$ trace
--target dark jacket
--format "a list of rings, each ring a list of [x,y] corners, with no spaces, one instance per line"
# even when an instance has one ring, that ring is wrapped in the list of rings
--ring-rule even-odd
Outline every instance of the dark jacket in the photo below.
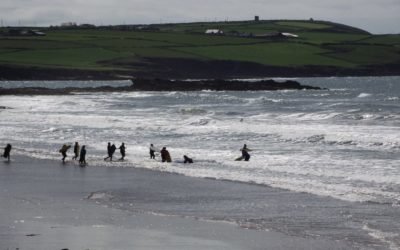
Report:
[[[160,152],[161,154],[162,162],[172,162],[171,157],[168,151],[168,149],[167,151],[164,147]]]
[[[6,148],[5,146],[3,157],[6,158],[7,158],[11,155],[10,154],[12,148],[11,144],[7,144]]]
[[[193,160],[185,155],[183,156],[184,158],[184,163],[193,163]]]
[[[85,160],[86,152],[86,150],[84,146],[83,146],[81,150],[80,151],[80,157],[79,161],[81,161]]]
[[[110,153],[111,155],[114,154],[115,150],[116,150],[116,146],[113,144],[110,149]]]

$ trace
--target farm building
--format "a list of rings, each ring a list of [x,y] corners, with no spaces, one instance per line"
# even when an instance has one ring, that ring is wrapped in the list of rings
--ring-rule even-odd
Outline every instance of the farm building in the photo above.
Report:
[[[262,34],[258,34],[253,36],[253,37],[258,38],[264,38],[283,39],[294,38],[298,38],[299,36],[295,34],[284,32],[273,32],[275,33]]]
[[[205,32],[205,34],[214,35],[222,35],[225,33],[221,30],[217,29],[207,29]]]

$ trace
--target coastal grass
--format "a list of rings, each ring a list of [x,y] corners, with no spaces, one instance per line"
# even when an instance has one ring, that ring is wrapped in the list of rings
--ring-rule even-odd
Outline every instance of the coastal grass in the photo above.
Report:
[[[330,53],[330,57],[341,60],[345,60],[353,63],[356,65],[383,64],[388,64],[399,60],[400,48],[391,47],[379,45],[336,45],[335,48],[337,52]]]
[[[275,23],[279,25],[294,27],[296,28],[315,29],[323,29],[330,28],[333,26],[324,23],[312,22],[293,21],[282,21]]]
[[[247,62],[252,62],[264,65],[294,67],[313,65],[330,66],[345,68],[355,68],[367,65],[395,63],[400,61],[400,35],[373,35],[353,27],[321,21],[291,20],[261,21],[205,22],[181,24],[167,24],[153,25],[159,31],[125,30],[118,30],[107,27],[92,29],[45,29],[46,35],[42,37],[22,36],[0,36],[0,65],[24,65],[48,68],[59,68],[101,70],[147,71],[151,72],[153,67],[149,60],[161,58],[186,59],[203,61],[212,60],[225,60]],[[246,34],[261,35],[276,32],[290,32],[298,35],[298,38],[284,39],[277,39],[265,37],[233,36],[230,32],[235,32]],[[223,30],[227,35],[221,36],[204,34],[205,29],[215,28]]]
[[[8,64],[8,65],[12,64],[33,66],[57,68],[63,67],[67,68],[88,69],[102,70],[111,68],[99,63],[103,60],[107,60],[129,56],[129,53],[116,52],[99,48],[72,48],[70,49],[59,49],[45,50],[41,49],[33,50],[24,50],[16,52],[0,54],[0,62]]]
[[[370,44],[376,44],[395,45],[400,45],[400,34],[396,35],[381,35],[371,36],[364,40],[362,42]]]
[[[254,62],[266,65],[283,66],[319,65],[324,65],[350,67],[355,65],[344,60],[324,56],[323,54],[329,52],[329,50],[322,49],[319,47],[300,43],[280,42],[270,42],[272,43],[267,43],[251,45],[229,46],[192,47],[186,48],[180,48],[179,51],[191,53],[210,60],[221,60],[243,61]]]
[[[367,39],[371,37],[370,35],[366,34],[339,33],[319,32],[311,32],[307,31],[309,32],[301,32],[297,33],[299,36],[298,40],[307,43],[316,44],[314,45],[333,44],[352,43],[356,43],[363,39]]]

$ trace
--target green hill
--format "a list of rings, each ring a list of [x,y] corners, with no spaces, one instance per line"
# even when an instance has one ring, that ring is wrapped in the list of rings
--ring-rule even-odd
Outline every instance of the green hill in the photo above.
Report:
[[[276,20],[274,21],[258,21],[171,24],[149,25],[131,25],[88,28],[84,27],[62,28],[42,28],[47,36],[37,36],[17,35],[9,29],[3,29],[0,38],[0,78],[7,79],[18,78],[16,68],[19,72],[30,71],[21,78],[30,78],[34,71],[58,72],[63,78],[62,70],[71,71],[91,72],[92,77],[99,71],[112,77],[130,76],[191,77],[215,77],[266,76],[323,75],[396,74],[400,74],[400,35],[373,35],[360,29],[340,24],[321,21],[289,20]],[[223,31],[223,35],[209,35],[204,32],[209,29],[217,29]]]

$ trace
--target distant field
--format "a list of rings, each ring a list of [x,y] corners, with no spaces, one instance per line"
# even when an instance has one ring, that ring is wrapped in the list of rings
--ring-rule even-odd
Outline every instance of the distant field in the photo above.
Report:
[[[322,54],[330,51],[315,46],[298,43],[280,42],[272,42],[270,43],[263,43],[251,45],[238,45],[220,46],[198,47],[181,48],[178,50],[200,56],[205,59],[243,61],[254,62],[266,65],[283,66],[316,65],[344,66],[349,67],[354,65],[343,60],[326,57]]]
[[[321,23],[307,22],[302,22],[296,21],[298,22],[292,21],[285,21],[287,22],[282,21],[281,22],[277,22],[276,24],[284,26],[294,27],[298,28],[313,29],[324,29],[329,28],[332,26],[330,25]]]
[[[371,36],[366,39],[362,41],[364,43],[372,44],[376,44],[395,45],[400,45],[400,35],[378,35],[374,36]]]
[[[355,68],[367,65],[376,65],[400,62],[400,35],[373,35],[353,27],[328,22],[308,21],[290,21],[280,20],[278,21],[260,21],[174,24],[154,25],[159,31],[119,30],[114,30],[110,28],[94,29],[73,29],[69,30],[55,29],[44,29],[47,35],[43,37],[0,36],[0,65],[17,66],[32,66],[46,68],[59,68],[89,70],[114,70],[136,72],[153,70],[151,59],[165,58],[197,60],[201,61],[224,60],[244,62],[251,62],[267,66],[275,66],[294,67],[314,65],[319,66],[333,66],[341,68]],[[298,38],[280,39],[268,37],[255,38],[250,36],[273,34],[277,32],[288,32],[298,35]],[[205,29],[222,29],[226,34],[222,36],[204,34]],[[243,37],[234,36],[229,34],[242,34]]]

